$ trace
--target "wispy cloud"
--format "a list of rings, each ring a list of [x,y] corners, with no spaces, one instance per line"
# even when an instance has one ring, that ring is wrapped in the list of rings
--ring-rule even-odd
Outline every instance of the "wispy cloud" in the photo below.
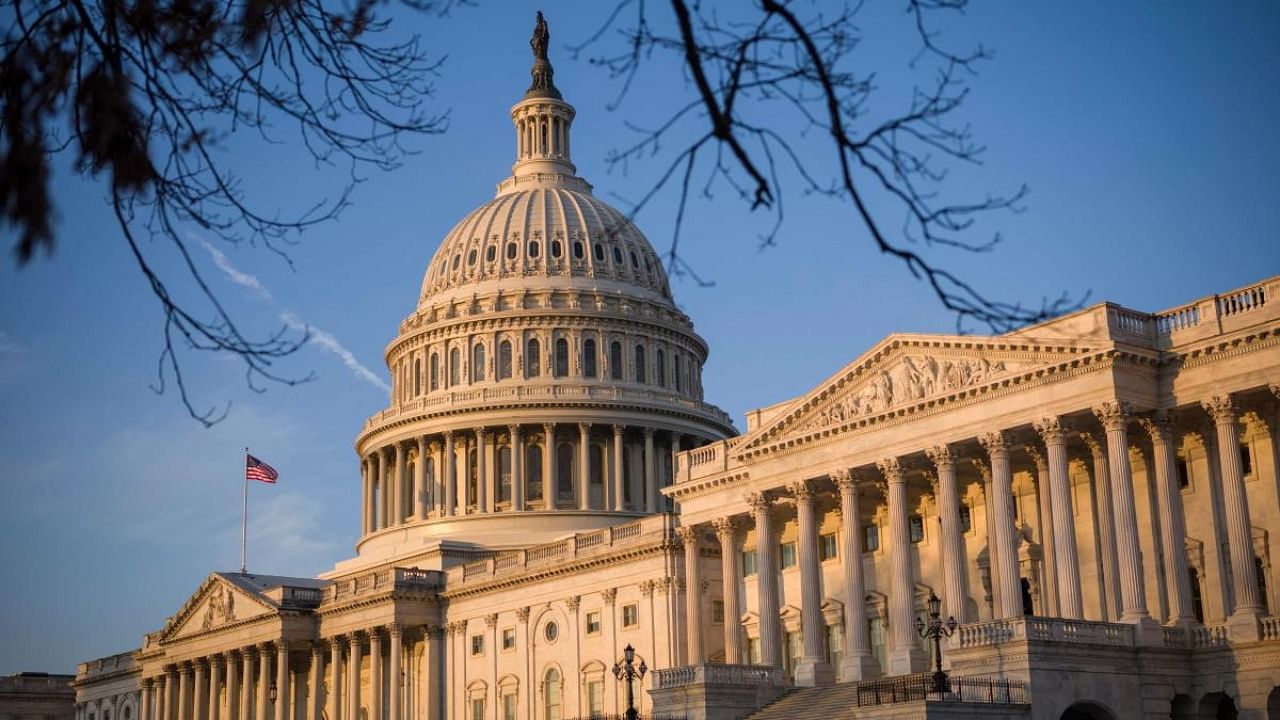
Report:
[[[304,330],[309,333],[309,339],[312,344],[337,356],[356,376],[389,394],[391,390],[388,384],[375,373],[363,364],[331,334],[309,325],[289,311],[283,311],[280,317],[285,324],[293,328]]]
[[[363,364],[333,335],[308,324],[292,312],[285,309],[280,316],[283,322],[290,327],[308,332],[310,341],[315,346],[336,356],[360,379],[389,394],[392,390],[387,383],[373,371]],[[247,289],[264,300],[273,301],[273,296],[269,290],[258,278],[235,267],[227,256],[207,241],[199,239],[217,267],[234,283]],[[4,351],[3,347],[4,335],[0,332],[0,352]]]
[[[234,283],[248,289],[255,294],[268,301],[272,300],[272,296],[269,290],[255,276],[241,271],[235,267],[223,252],[204,239],[199,240],[211,257],[216,266]]]
[[[26,352],[26,347],[10,337],[5,331],[0,330],[0,354],[22,354]]]

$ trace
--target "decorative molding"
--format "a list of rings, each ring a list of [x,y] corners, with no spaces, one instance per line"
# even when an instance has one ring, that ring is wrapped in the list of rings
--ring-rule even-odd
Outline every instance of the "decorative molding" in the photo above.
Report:
[[[925,453],[929,460],[938,468],[953,466],[957,459],[952,449],[949,445],[944,444],[931,447],[925,449]]]
[[[1132,404],[1126,401],[1109,401],[1093,408],[1093,413],[1106,430],[1111,431],[1125,429],[1133,413]]]
[[[682,543],[686,546],[696,545],[698,538],[698,532],[693,526],[680,526],[675,529]]]
[[[601,596],[605,603],[611,606],[615,604],[617,595],[617,588],[607,588],[601,591]]]
[[[717,518],[712,521],[717,537],[723,544],[732,544],[736,539],[741,527],[741,523],[737,517],[733,516],[724,516],[726,517]]]
[[[1005,432],[1001,431],[995,431],[978,435],[977,440],[990,457],[994,458],[998,456],[1008,457],[1010,443]]]
[[[564,600],[565,604],[570,613],[576,613],[579,608],[581,599],[579,595],[571,595]]]
[[[773,501],[772,497],[768,494],[764,492],[753,492],[747,494],[744,499],[747,505],[756,513],[766,512],[772,507]]]
[[[816,496],[809,480],[800,480],[790,483],[787,487],[788,490],[797,501],[810,501]]]
[[[848,490],[856,491],[857,487],[857,483],[852,471],[846,468],[842,468],[831,472],[829,475],[831,479],[841,491]]]
[[[895,457],[889,457],[877,461],[876,465],[885,481],[891,483],[904,481],[904,478],[900,461]]]
[[[527,623],[529,619],[531,610],[530,606],[520,606],[522,607],[517,607],[515,611],[518,622]]]
[[[1057,444],[1066,442],[1066,437],[1070,430],[1069,425],[1056,416],[1048,416],[1033,423],[1033,428],[1040,436],[1046,445]]]

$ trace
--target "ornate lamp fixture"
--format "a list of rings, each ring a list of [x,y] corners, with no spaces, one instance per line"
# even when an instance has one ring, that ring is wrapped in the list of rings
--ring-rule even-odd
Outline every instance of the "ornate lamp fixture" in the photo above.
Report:
[[[951,692],[948,676],[942,669],[941,638],[952,636],[959,624],[953,617],[949,617],[945,622],[940,619],[941,601],[932,591],[928,601],[928,613],[931,619],[927,622],[921,618],[917,618],[915,626],[920,637],[933,640],[935,664],[936,669],[932,675],[933,685],[933,692],[945,694]]]
[[[635,650],[629,643],[624,649],[623,665],[615,663],[611,671],[619,681],[626,681],[627,693],[627,707],[625,715],[626,720],[637,720],[639,715],[634,703],[633,680],[638,679],[642,680],[648,669],[643,658],[638,667],[633,666]]]

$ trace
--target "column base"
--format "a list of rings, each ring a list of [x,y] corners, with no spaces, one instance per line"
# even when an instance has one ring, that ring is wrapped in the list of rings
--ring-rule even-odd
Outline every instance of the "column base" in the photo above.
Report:
[[[804,687],[824,686],[834,684],[835,679],[833,667],[825,660],[818,658],[802,658],[797,665],[795,673],[795,685]]]
[[[840,674],[842,682],[861,681],[881,676],[881,668],[875,657],[868,653],[843,658],[840,667]]]
[[[1226,621],[1228,637],[1231,642],[1256,642],[1261,640],[1261,634],[1260,619],[1262,614],[1259,610],[1251,608],[1236,610]]]
[[[1149,615],[1144,615],[1131,619],[1122,620],[1125,624],[1131,624],[1134,628],[1136,644],[1140,646],[1160,646],[1164,645],[1163,632],[1163,627]]]
[[[922,672],[928,669],[928,658],[923,650],[913,645],[908,648],[891,650],[888,659],[889,670],[887,674],[891,676],[904,675]]]

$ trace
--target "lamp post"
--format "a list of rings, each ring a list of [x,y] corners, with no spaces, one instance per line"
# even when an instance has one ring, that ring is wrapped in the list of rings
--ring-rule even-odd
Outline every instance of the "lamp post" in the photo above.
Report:
[[[941,600],[932,591],[928,601],[929,622],[917,617],[915,626],[920,637],[933,640],[936,671],[932,674],[933,686],[933,692],[942,693],[947,693],[951,691],[947,674],[942,669],[940,640],[944,637],[950,637],[956,629],[958,624],[954,617],[949,617],[945,622],[940,619]]]
[[[634,703],[633,680],[638,678],[642,680],[648,669],[642,658],[638,667],[633,665],[635,650],[629,643],[624,649],[623,665],[615,663],[612,669],[615,678],[621,681],[626,680],[627,696],[627,707],[625,715],[626,720],[637,720],[639,715]]]
[[[275,680],[273,679],[269,687],[268,698],[271,704],[275,705],[274,704],[277,700],[278,694],[277,690],[277,686]]]

